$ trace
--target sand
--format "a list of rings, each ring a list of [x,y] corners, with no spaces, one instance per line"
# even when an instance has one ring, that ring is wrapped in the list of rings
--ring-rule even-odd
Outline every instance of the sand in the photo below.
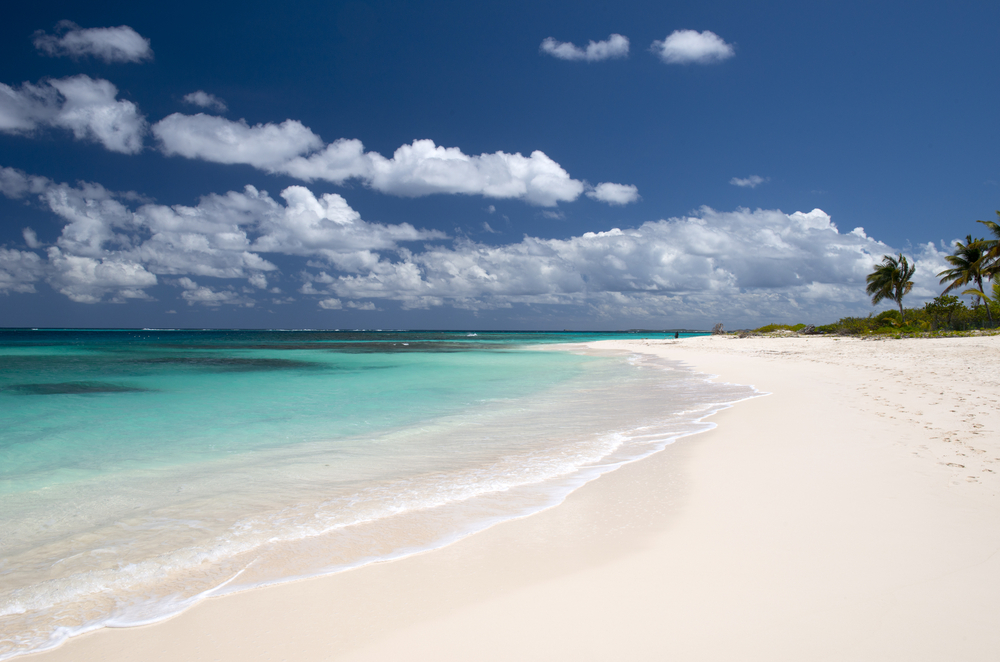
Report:
[[[24,659],[89,661],[158,660],[649,660],[995,660],[1000,646],[1000,338],[996,337],[873,341],[818,337],[762,338],[707,337],[674,341],[606,341],[598,346],[661,354],[731,382],[750,384],[770,394],[743,402],[712,417],[718,428],[683,440],[650,458],[626,466],[575,491],[563,504],[528,518],[504,523],[439,550],[325,577],[211,599],[166,622],[144,627],[101,631],[75,638],[61,648]]]

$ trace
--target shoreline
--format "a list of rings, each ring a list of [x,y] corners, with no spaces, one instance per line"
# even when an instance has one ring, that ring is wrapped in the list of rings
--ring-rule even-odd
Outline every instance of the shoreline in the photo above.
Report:
[[[687,659],[842,659],[847,656],[874,659],[987,659],[1000,642],[992,626],[1000,612],[1000,555],[985,554],[999,548],[996,445],[958,469],[946,454],[982,447],[976,430],[1000,429],[995,413],[978,414],[965,437],[931,435],[939,427],[950,433],[966,412],[937,411],[904,418],[892,394],[877,384],[898,378],[876,360],[868,342],[843,339],[746,339],[701,337],[676,341],[603,341],[600,346],[661,354],[729,382],[750,384],[773,395],[741,402],[712,416],[717,428],[686,438],[643,460],[628,464],[574,491],[562,504],[526,518],[506,522],[437,550],[332,575],[210,599],[163,623],[80,636],[53,650],[23,657],[31,660],[318,659],[609,659],[656,659],[676,653]],[[887,342],[948,344],[947,351],[990,351],[995,375],[1000,344],[987,338]],[[998,398],[995,377],[990,384],[968,383],[958,398]],[[962,381],[926,359],[909,362],[962,390]],[[928,349],[883,348],[898,362]],[[603,637],[611,628],[623,634],[610,646]],[[916,593],[905,603],[886,596]]]

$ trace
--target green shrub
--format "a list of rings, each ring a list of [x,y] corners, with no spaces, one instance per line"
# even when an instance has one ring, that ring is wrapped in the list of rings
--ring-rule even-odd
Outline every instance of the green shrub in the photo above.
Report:
[[[887,310],[875,316],[874,321],[880,325],[884,325],[899,326],[903,322],[899,311],[895,310]]]
[[[755,333],[769,333],[780,330],[784,330],[797,332],[805,328],[806,324],[800,324],[792,325],[771,323],[754,330]]]
[[[989,329],[990,325],[985,304],[981,303],[970,308],[956,296],[942,295],[918,309],[905,309],[905,325],[898,310],[891,309],[864,317],[846,317],[834,323],[815,327],[817,333],[848,335],[861,335],[876,334],[880,336],[898,336],[910,334],[959,332],[977,329]],[[774,330],[781,328],[797,330],[801,325],[791,327],[784,325],[769,325],[757,331]],[[1000,304],[993,301],[991,307],[995,319],[1000,319]]]

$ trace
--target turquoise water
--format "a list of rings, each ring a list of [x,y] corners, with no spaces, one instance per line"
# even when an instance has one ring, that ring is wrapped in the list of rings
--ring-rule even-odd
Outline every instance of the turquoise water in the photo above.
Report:
[[[718,407],[753,394],[747,387],[714,384],[678,366],[636,355],[584,352],[577,343],[616,335],[439,332],[195,331],[54,331],[0,330],[0,498],[3,520],[0,553],[0,659],[56,645],[69,636],[99,627],[150,622],[167,616],[209,595],[334,571],[443,544],[491,524],[549,507],[588,479],[706,426],[699,420]]]

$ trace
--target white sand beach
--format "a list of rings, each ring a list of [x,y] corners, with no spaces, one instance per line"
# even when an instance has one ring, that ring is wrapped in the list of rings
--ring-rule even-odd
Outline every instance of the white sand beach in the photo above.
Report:
[[[103,630],[73,639],[60,648],[24,658],[42,661],[114,661],[525,660],[996,660],[1000,642],[1000,337],[876,341],[825,337],[749,338],[726,336],[664,341],[604,341],[596,347],[654,353],[684,362],[723,381],[752,384],[768,395],[745,401],[712,417],[716,429],[682,440],[662,452],[601,477],[571,494],[563,504],[533,516],[501,524],[438,550],[328,576],[208,600],[170,620],[149,626]]]

